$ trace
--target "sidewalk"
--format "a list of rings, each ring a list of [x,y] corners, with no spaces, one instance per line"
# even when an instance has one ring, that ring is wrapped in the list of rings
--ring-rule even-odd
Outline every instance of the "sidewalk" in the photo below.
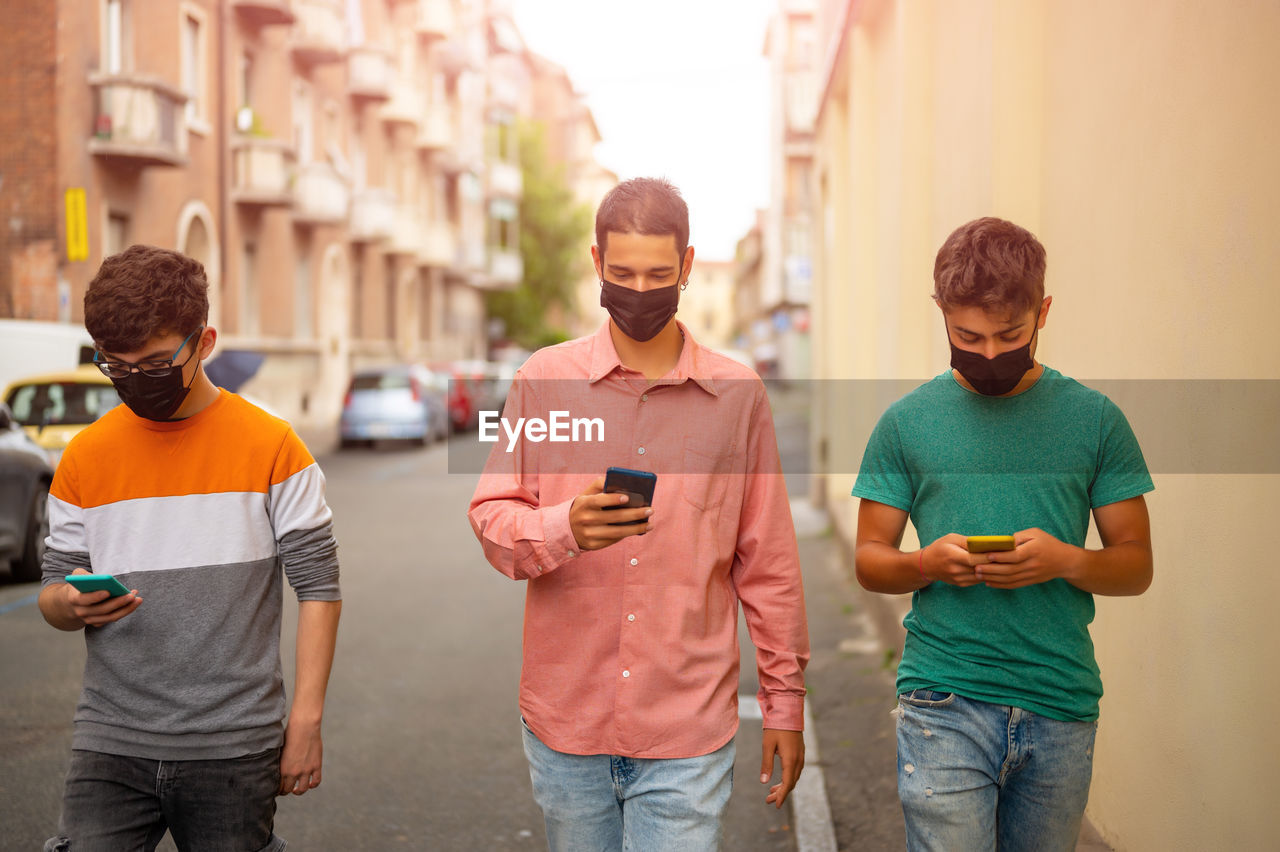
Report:
[[[820,511],[798,501],[793,503],[804,566],[812,651],[807,677],[838,850],[904,850],[905,836],[897,792],[895,722],[890,712],[896,705],[894,683],[905,634],[901,621],[910,605],[910,596],[891,596],[868,593],[856,581],[853,565],[853,530],[828,529],[824,535],[809,538],[800,533],[802,522],[812,528]],[[1086,819],[1076,852],[1112,852]]]

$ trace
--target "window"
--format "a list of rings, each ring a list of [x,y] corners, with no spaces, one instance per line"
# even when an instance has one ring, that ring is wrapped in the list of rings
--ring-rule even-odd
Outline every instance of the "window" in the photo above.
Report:
[[[132,67],[131,49],[131,31],[129,19],[128,0],[105,0],[103,11],[103,69],[106,73],[115,74],[128,70]]]
[[[396,270],[391,256],[385,256],[384,294],[384,315],[385,321],[384,325],[385,339],[394,341],[396,332],[397,290],[395,275]]]
[[[299,80],[295,84],[293,102],[293,138],[298,164],[310,163],[313,158],[314,134],[314,123],[311,87],[307,82]]]
[[[365,278],[365,254],[363,248],[359,243],[352,246],[353,259],[352,268],[352,291],[349,334],[353,340],[361,340],[364,336],[363,325]]]
[[[181,21],[180,43],[181,47],[181,83],[183,92],[188,96],[185,111],[187,123],[198,130],[207,131],[207,50],[205,42],[205,19],[203,11],[191,6],[184,6]]]
[[[297,260],[295,266],[295,298],[294,337],[298,339],[308,339],[314,337],[314,309],[313,286],[311,270],[311,240],[299,238],[297,242]]]
[[[107,219],[107,224],[105,236],[104,257],[120,253],[131,244],[129,235],[130,229],[130,221],[127,214],[116,212],[108,212]]]
[[[246,335],[256,335],[260,333],[260,326],[256,277],[256,245],[247,241],[243,246],[241,258],[240,293],[240,333]]]

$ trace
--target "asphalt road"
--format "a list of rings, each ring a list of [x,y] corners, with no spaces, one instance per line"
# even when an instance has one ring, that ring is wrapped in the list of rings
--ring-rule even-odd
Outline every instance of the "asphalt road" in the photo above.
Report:
[[[446,449],[438,446],[424,450],[352,451],[322,457],[339,540],[345,603],[338,650],[326,708],[324,782],[316,791],[280,800],[276,832],[300,850],[545,850],[541,816],[531,797],[516,708],[524,586],[505,579],[485,563],[464,514],[475,476],[449,472]],[[899,849],[903,846],[893,773],[891,669],[832,538],[811,522],[801,541],[813,650],[809,681],[814,714],[826,781],[840,849]],[[0,572],[0,724],[0,849],[36,849],[55,830],[84,653],[80,634],[62,634],[47,626],[30,600],[35,584],[14,584]],[[760,852],[797,848],[792,813],[767,807],[758,779],[760,722],[751,719],[742,724],[724,849]],[[779,433],[784,459],[804,454],[803,417],[779,411]],[[742,695],[755,696],[753,652],[743,630]],[[286,606],[285,643],[286,684],[291,684],[292,606]],[[807,493],[807,481],[791,478],[793,497]]]

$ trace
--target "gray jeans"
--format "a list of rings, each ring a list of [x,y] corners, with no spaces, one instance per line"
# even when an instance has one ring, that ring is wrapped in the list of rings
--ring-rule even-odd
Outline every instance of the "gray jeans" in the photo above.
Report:
[[[287,845],[272,832],[280,777],[280,749],[228,760],[160,761],[73,749],[65,787],[59,835],[46,841],[45,852],[129,852],[155,849],[167,830],[181,852],[279,852]]]

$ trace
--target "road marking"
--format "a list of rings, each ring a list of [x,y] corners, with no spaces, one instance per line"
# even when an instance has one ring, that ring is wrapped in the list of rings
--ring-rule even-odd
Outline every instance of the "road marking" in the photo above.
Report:
[[[38,599],[38,594],[34,594],[27,597],[16,600],[4,605],[0,605],[0,616],[11,611],[36,602]]]
[[[824,774],[820,764],[817,737],[809,703],[806,698],[804,710],[805,767],[790,797],[798,852],[837,852],[829,801],[826,794]],[[761,720],[762,716],[756,697],[752,695],[739,695],[739,718],[745,720]]]

